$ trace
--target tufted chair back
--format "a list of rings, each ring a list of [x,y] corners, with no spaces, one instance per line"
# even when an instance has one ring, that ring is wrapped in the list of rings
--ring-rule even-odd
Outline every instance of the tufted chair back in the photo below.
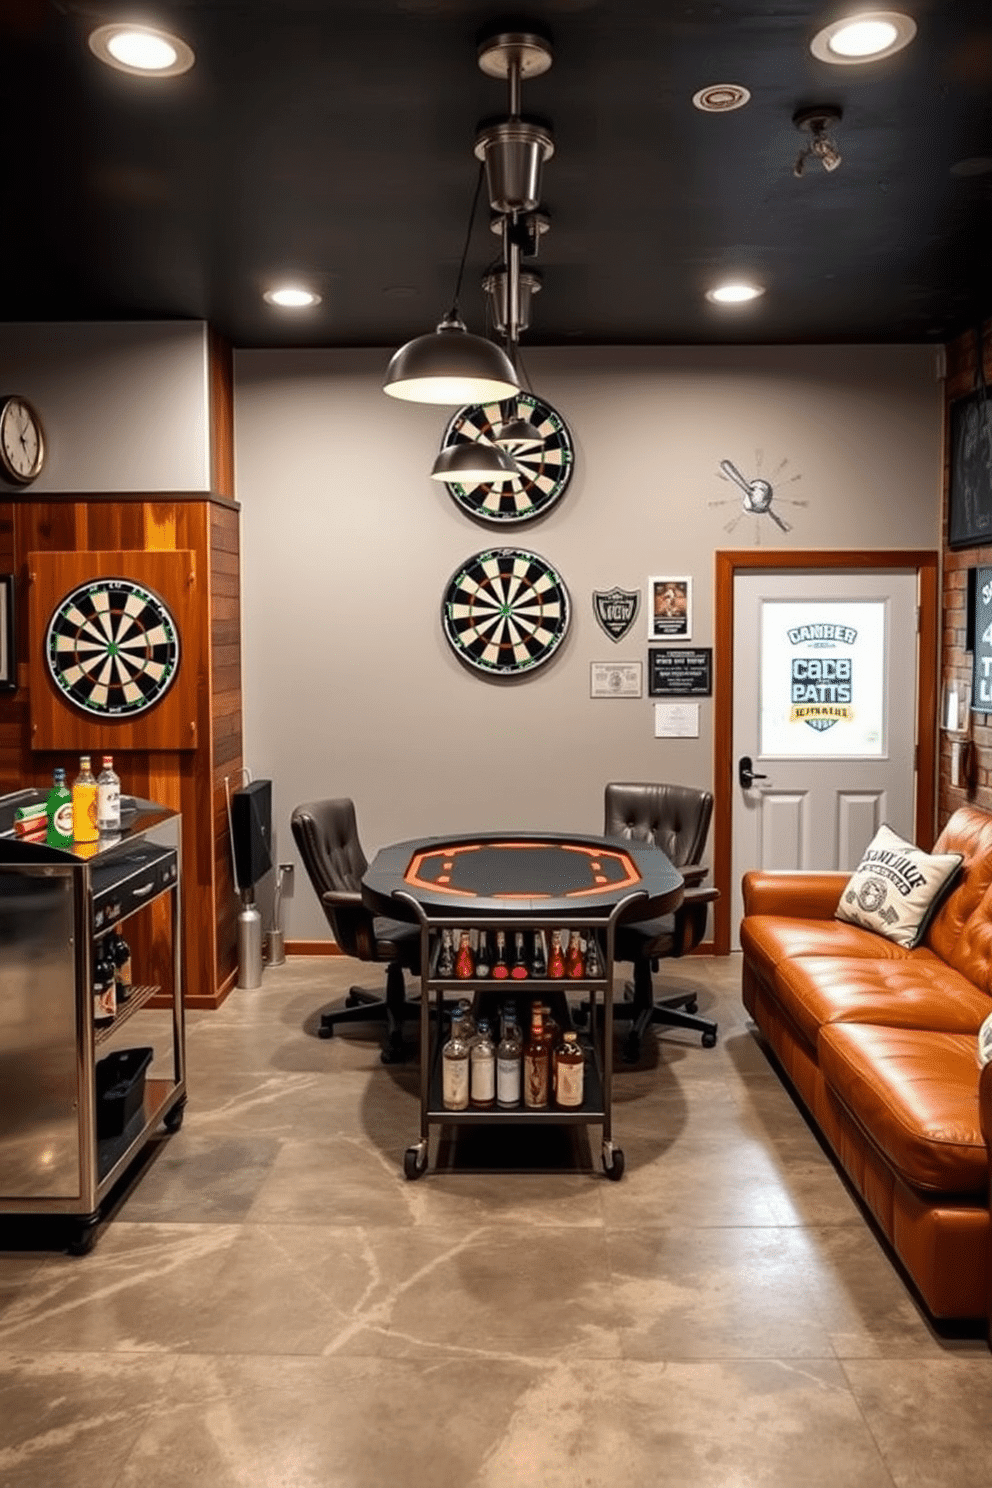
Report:
[[[340,948],[347,954],[364,960],[377,959],[372,914],[362,903],[360,888],[367,862],[358,835],[354,802],[346,797],[305,803],[294,808],[291,819],[292,832],[307,871]]]
[[[705,848],[713,807],[713,794],[695,788],[669,784],[612,782],[605,787],[605,834],[653,844],[663,851],[676,868],[700,863]]]

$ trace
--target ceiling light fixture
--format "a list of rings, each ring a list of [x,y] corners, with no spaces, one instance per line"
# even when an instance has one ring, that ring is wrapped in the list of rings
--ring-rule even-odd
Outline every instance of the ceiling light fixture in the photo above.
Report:
[[[281,308],[307,308],[321,303],[321,296],[315,292],[302,287],[285,285],[273,288],[265,291],[263,297],[265,301]]]
[[[519,468],[509,453],[495,443],[486,443],[479,440],[465,440],[442,449],[436,457],[430,476],[439,481],[454,481],[460,484],[506,484],[519,474]]]
[[[831,23],[819,31],[810,44],[810,50],[819,60],[836,65],[855,65],[878,60],[896,53],[910,43],[916,35],[916,23],[911,17],[900,12],[885,10],[870,10],[849,15]]]
[[[174,77],[186,72],[194,65],[195,56],[188,44],[176,35],[157,28],[144,25],[117,22],[100,26],[89,35],[88,44],[94,55],[106,65],[130,74],[151,77]]]
[[[751,95],[750,91],[742,85],[730,83],[707,86],[697,91],[692,98],[693,105],[700,111],[712,113],[723,113],[736,110],[744,106],[750,101]]]
[[[819,161],[825,171],[832,172],[841,164],[842,157],[837,146],[827,131],[840,124],[843,112],[834,106],[816,106],[798,110],[792,118],[796,128],[809,134],[810,140],[800,153],[794,165],[794,176],[801,177],[808,159]]]
[[[746,303],[764,295],[764,288],[751,283],[741,282],[729,282],[707,290],[705,296],[709,301],[722,305],[736,305]]]

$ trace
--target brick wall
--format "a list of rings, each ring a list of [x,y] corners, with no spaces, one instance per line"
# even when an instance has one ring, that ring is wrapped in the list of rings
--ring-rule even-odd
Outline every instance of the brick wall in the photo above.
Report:
[[[949,424],[948,411],[952,401],[971,392],[977,385],[977,334],[972,330],[947,346],[947,374],[945,388],[945,425],[942,536],[943,562],[942,596],[943,614],[942,639],[942,680],[971,681],[972,655],[966,651],[968,569],[992,564],[992,545],[953,551],[948,546],[949,441],[946,433]],[[968,737],[974,745],[973,785],[952,786],[952,739],[943,731],[940,736],[938,810],[938,825],[942,827],[952,812],[967,801],[992,811],[992,714],[971,714]],[[992,385],[992,320],[981,329],[985,379]]]

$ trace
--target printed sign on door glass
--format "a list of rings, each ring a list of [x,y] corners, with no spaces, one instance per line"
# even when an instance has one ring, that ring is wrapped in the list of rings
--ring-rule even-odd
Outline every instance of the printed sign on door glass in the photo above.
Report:
[[[885,757],[885,657],[886,601],[782,601],[765,599],[761,611],[761,684],[760,753],[763,757],[802,758]]]

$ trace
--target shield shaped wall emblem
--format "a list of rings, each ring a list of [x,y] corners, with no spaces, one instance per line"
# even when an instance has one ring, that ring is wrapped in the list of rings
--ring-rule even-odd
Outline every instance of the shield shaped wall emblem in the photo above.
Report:
[[[631,627],[638,613],[640,598],[640,591],[625,591],[617,586],[608,591],[593,591],[593,607],[596,618],[601,627],[614,642],[619,642]]]

